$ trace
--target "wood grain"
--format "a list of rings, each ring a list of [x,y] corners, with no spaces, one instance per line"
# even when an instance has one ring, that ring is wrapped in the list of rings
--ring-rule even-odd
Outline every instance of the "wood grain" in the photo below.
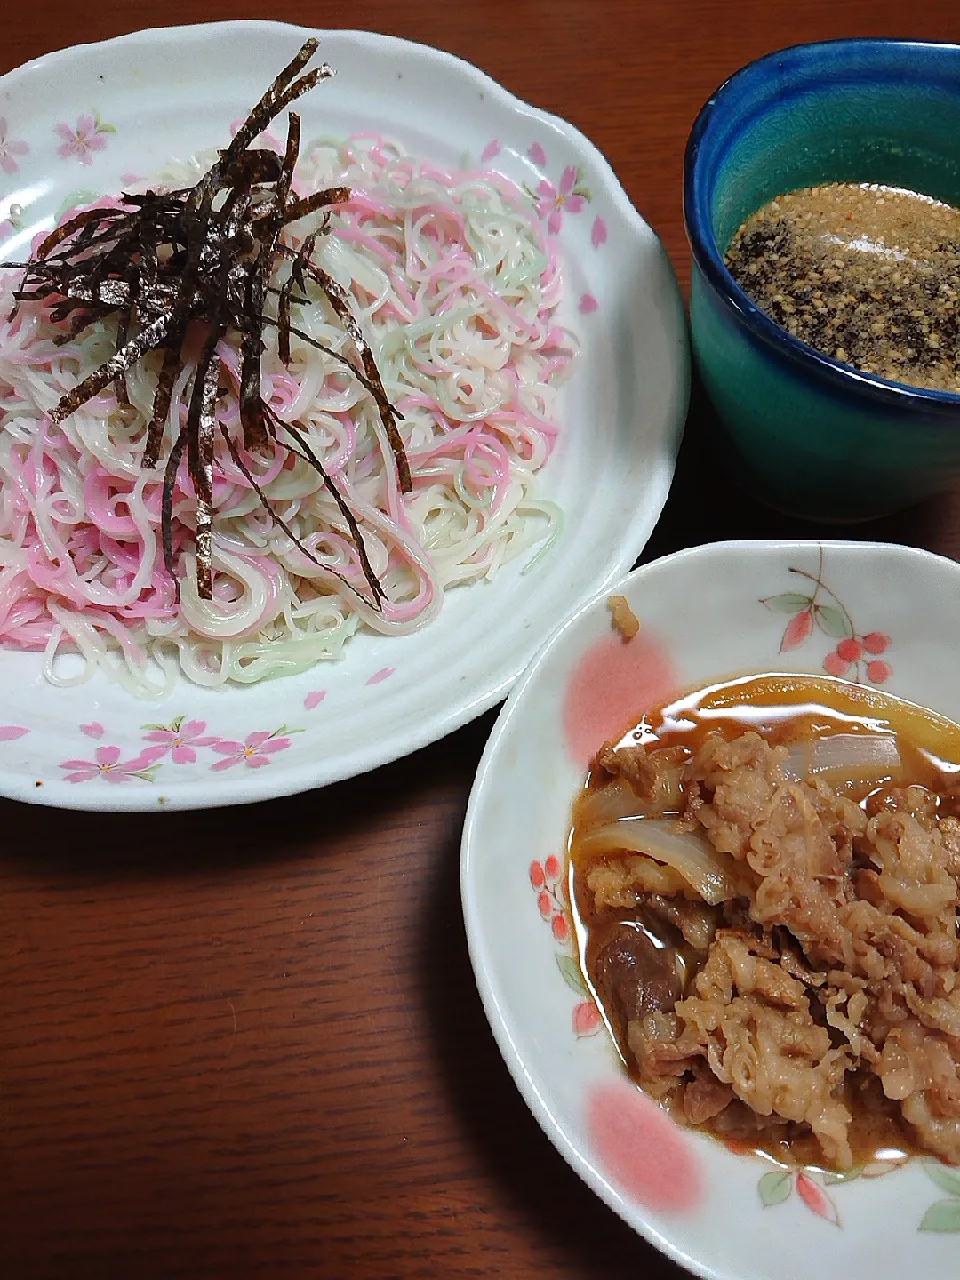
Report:
[[[451,738],[364,778],[291,799],[236,810],[132,818],[68,814],[0,802],[6,834],[0,856],[0,1275],[13,1278],[297,1275],[331,1277],[671,1277],[680,1275],[587,1191],[542,1135],[512,1085],[483,1017],[466,953],[458,891],[458,839],[468,792],[493,717],[487,716]],[[798,0],[782,6],[759,0],[487,0],[441,5],[432,0],[262,3],[173,0],[162,8],[103,0],[94,7],[39,1],[19,7],[0,47],[0,71],[61,46],[155,24],[272,16],[303,24],[363,27],[432,43],[470,59],[524,98],[574,121],[606,152],[634,201],[662,237],[684,283],[690,275],[680,207],[684,140],[699,106],[722,79],[757,54],[800,40],[872,33],[948,39],[957,35],[955,0],[918,0],[907,10],[893,0]],[[671,501],[648,549],[649,556],[717,537],[805,534],[796,522],[773,516],[740,492],[714,442],[710,412],[697,393]],[[859,532],[957,553],[960,497],[951,496]]]

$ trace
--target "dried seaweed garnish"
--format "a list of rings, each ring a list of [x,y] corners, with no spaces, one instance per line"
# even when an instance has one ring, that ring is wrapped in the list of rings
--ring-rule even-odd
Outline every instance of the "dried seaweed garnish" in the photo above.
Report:
[[[57,342],[68,342],[96,321],[116,316],[117,335],[115,355],[61,398],[50,417],[59,422],[113,383],[119,401],[126,401],[125,374],[150,350],[164,353],[141,460],[145,470],[159,466],[175,381],[189,364],[184,345],[203,326],[202,350],[193,370],[185,425],[175,424],[173,442],[164,468],[161,525],[165,567],[174,576],[173,495],[183,454],[196,495],[196,576],[198,596],[212,599],[213,444],[218,429],[232,458],[273,520],[303,553],[360,598],[365,598],[342,574],[321,562],[274,510],[229,432],[217,420],[216,403],[228,376],[216,351],[224,336],[240,344],[239,410],[246,453],[282,448],[314,468],[333,499],[354,544],[375,608],[386,596],[369,560],[359,523],[336,482],[309,445],[302,423],[283,423],[259,394],[264,327],[276,327],[279,357],[289,366],[292,336],[318,348],[354,375],[373,399],[396,462],[400,490],[411,491],[410,468],[397,425],[399,415],[386,394],[373,354],[351,309],[348,293],[311,258],[318,238],[328,230],[328,218],[296,248],[281,239],[286,228],[308,215],[327,210],[349,198],[349,189],[337,186],[299,199],[291,191],[300,148],[300,117],[291,110],[284,157],[250,145],[283,110],[334,72],[325,64],[306,72],[319,42],[311,37],[272,84],[212,166],[192,188],[121,196],[121,209],[87,209],[55,228],[37,249],[26,268],[15,300],[45,304],[53,321],[69,325]],[[315,341],[293,322],[293,307],[306,304],[307,276],[319,287],[350,340],[355,359]],[[289,276],[279,288],[271,282],[282,259],[289,263]],[[265,311],[268,296],[276,299],[276,318]]]

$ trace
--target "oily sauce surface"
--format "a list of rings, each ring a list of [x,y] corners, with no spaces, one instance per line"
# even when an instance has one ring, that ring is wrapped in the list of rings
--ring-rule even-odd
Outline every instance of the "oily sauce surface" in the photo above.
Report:
[[[671,746],[695,752],[709,733],[718,731],[730,740],[751,729],[761,734],[773,745],[795,746],[838,734],[896,735],[901,765],[882,781],[847,779],[841,786],[850,799],[864,806],[882,804],[886,790],[919,783],[935,795],[939,812],[960,815],[960,726],[932,712],[879,691],[834,678],[773,674],[744,677],[698,689],[660,708],[647,712],[617,745]],[[596,977],[596,959],[612,936],[625,927],[643,932],[658,949],[673,949],[684,993],[705,958],[685,941],[679,929],[644,910],[595,909],[585,878],[598,857],[581,851],[582,839],[604,819],[597,816],[597,796],[611,780],[603,769],[594,769],[575,803],[568,847],[568,893],[581,969],[628,1071],[632,1070],[625,1025],[615,1009],[605,1006]],[[844,1099],[854,1116],[850,1135],[857,1168],[878,1161],[899,1161],[918,1150],[896,1104],[885,1099],[877,1079],[854,1073]],[[818,1142],[803,1127],[785,1122],[776,1136],[750,1137],[748,1118],[735,1112],[732,1118],[722,1111],[715,1124],[702,1125],[737,1151],[753,1151],[788,1166],[815,1166],[819,1156]],[[840,790],[836,777],[830,784]]]

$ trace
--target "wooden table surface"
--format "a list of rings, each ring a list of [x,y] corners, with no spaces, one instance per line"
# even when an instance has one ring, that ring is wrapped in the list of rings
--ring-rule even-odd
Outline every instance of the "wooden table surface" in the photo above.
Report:
[[[338,1277],[676,1277],[681,1274],[592,1196],[555,1151],[519,1099],[488,1030],[468,962],[458,894],[458,841],[468,794],[492,714],[451,737],[371,775],[302,796],[235,810],[143,817],[73,814],[1,802],[0,901],[0,1277],[123,1277],[280,1275]],[[421,0],[287,1],[168,0],[166,4],[32,0],[4,24],[0,72],[63,45],[113,36],[138,26],[273,16],[308,25],[368,28],[434,44],[471,60],[523,98],[573,121],[605,151],[636,205],[660,234],[686,287],[690,264],[681,217],[681,169],[685,136],[701,103],[721,80],[755,55],[799,41],[865,33],[948,39],[960,36],[956,0],[794,0],[781,6],[766,0]],[[754,506],[723,481],[711,443],[711,411],[696,391],[675,487],[646,556],[725,536],[809,534],[809,530]],[[960,496],[951,495],[855,534],[960,551]]]

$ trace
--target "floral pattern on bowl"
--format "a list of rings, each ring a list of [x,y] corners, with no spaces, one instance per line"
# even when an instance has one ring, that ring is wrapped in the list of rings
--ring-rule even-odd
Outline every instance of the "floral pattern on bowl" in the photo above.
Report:
[[[872,1280],[897,1280],[912,1268],[935,1277],[955,1275],[960,1214],[960,1172],[931,1160],[880,1161],[839,1174],[780,1168],[677,1125],[630,1081],[598,1016],[598,1034],[583,1037],[574,1014],[589,996],[562,925],[564,872],[557,851],[565,849],[571,808],[591,752],[636,722],[645,709],[681,692],[742,674],[777,671],[857,677],[960,721],[960,678],[951,657],[960,636],[960,566],[925,552],[878,543],[722,543],[682,552],[631,573],[618,587],[641,622],[640,635],[628,643],[612,632],[605,592],[583,607],[541,650],[508,700],[488,743],[469,805],[462,846],[462,892],[470,953],[488,1017],[513,1078],[544,1129],[579,1174],[630,1224],[678,1261],[711,1280],[803,1280],[843,1274],[869,1274]],[[857,643],[841,650],[842,673],[827,661],[844,640]]]
[[[837,642],[823,659],[822,668],[832,676],[879,685],[885,683],[893,672],[890,663],[879,656],[889,649],[890,637],[881,631],[858,632],[849,610],[824,580],[824,560],[822,547],[816,573],[792,565],[788,572],[802,579],[797,588],[760,600],[772,612],[789,614],[789,618],[780,643],[780,652],[784,653],[797,647],[810,637],[815,629]]]

